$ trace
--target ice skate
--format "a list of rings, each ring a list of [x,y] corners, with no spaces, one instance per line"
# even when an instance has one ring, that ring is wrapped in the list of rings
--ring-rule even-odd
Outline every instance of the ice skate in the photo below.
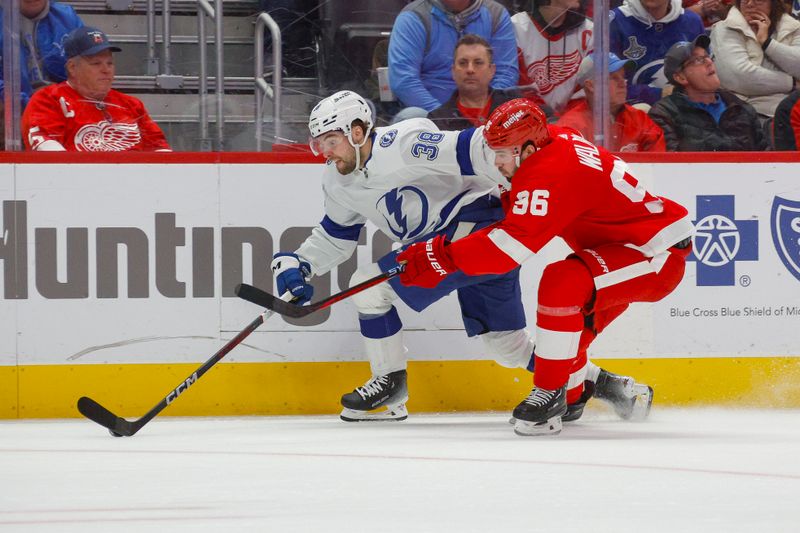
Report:
[[[584,391],[578,401],[572,404],[568,404],[566,413],[561,418],[561,422],[572,422],[581,418],[586,404],[593,395],[594,387],[594,383],[588,380],[584,382]],[[509,418],[509,424],[515,425],[517,420],[513,416]]]
[[[566,386],[556,390],[550,390],[534,387],[529,396],[518,405],[513,412],[513,417],[516,421],[513,429],[518,436],[556,435],[561,432],[562,426],[561,417],[567,412],[566,395]]]
[[[585,380],[583,386],[584,388],[582,394],[576,402],[568,405],[566,413],[561,418],[563,422],[571,422],[576,421],[581,418],[582,415],[587,402],[594,396],[595,388],[595,383],[589,380]]]
[[[352,392],[342,396],[341,403],[344,408],[340,415],[341,419],[348,422],[373,421],[385,421],[389,420],[400,421],[404,420],[409,416],[405,404],[408,400],[407,381],[407,373],[405,369],[384,375],[372,377],[364,386],[357,388]]]
[[[605,370],[601,370],[595,386],[594,397],[604,400],[612,406],[617,415],[624,420],[639,421],[643,420],[648,416],[653,400],[653,388],[647,385],[636,383],[632,377],[616,375]]]

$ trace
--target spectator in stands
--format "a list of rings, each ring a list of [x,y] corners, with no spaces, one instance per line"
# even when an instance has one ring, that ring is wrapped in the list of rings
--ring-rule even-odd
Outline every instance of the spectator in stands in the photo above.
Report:
[[[488,117],[497,106],[519,96],[514,90],[491,89],[490,84],[496,69],[493,59],[493,50],[486,40],[476,35],[469,34],[459,39],[455,49],[452,75],[456,85],[456,90],[447,102],[427,115],[441,130],[460,130],[484,125]]]
[[[613,121],[610,125],[611,131],[608,149],[612,151],[621,152],[643,151],[662,152],[666,150],[664,135],[660,127],[651,120],[646,113],[627,104],[627,80],[625,76],[625,69],[635,67],[635,62],[628,60],[622,60],[614,54],[609,54],[608,66],[609,72],[609,93],[610,111]],[[576,77],[578,85],[584,87],[585,98],[573,99],[559,120],[557,125],[570,127],[578,131],[588,140],[594,141],[593,105],[595,96],[593,53],[582,60]]]
[[[37,89],[51,83],[63,81],[66,77],[65,64],[66,60],[62,51],[63,38],[73,29],[83,26],[83,23],[71,6],[47,0],[20,0],[20,95],[22,110],[26,106],[33,92]],[[3,13],[0,9],[0,123],[4,123],[4,75],[2,65],[3,41]],[[4,126],[0,132],[0,149],[4,149]]]
[[[707,32],[717,22],[724,20],[733,4],[733,0],[682,0],[682,4],[685,10],[694,12],[700,17]]]
[[[779,102],[794,89],[800,87],[800,28],[800,22],[785,13],[785,6],[782,0],[736,0],[726,19],[715,25],[711,33],[712,48],[715,52],[719,78],[726,89],[734,92],[750,104],[764,117],[772,117]]]
[[[709,54],[710,40],[704,33],[691,42],[676,43],[668,51],[664,61],[664,73],[676,88],[673,93],[654,104],[650,111],[651,118],[663,129],[668,151],[734,151],[765,150],[769,143],[754,108],[728,91],[721,90],[713,59]]]
[[[516,13],[512,18],[518,50],[520,75],[520,84],[523,95],[532,99],[538,104],[547,106],[546,112],[551,111],[560,114],[576,91],[576,76],[581,61],[592,49],[592,22],[582,13],[580,0],[532,0],[532,11]]]
[[[795,90],[788,96],[777,106],[774,118],[773,126],[774,146],[776,150],[800,150],[800,91]]]
[[[690,41],[704,32],[703,23],[698,15],[690,11],[684,11],[680,0],[626,0],[622,6],[613,10],[609,29],[610,35],[610,51],[622,58],[630,59],[636,62],[636,68],[628,72],[628,100],[632,104],[641,102],[651,104],[671,92],[672,86],[668,84],[663,72],[663,59],[667,51],[675,42]]]
[[[457,40],[464,34],[475,34],[484,38],[493,47],[496,71],[491,83],[491,87],[502,89],[516,86],[518,81],[515,38],[509,15],[505,8],[494,0],[417,0],[404,8],[395,21],[390,37],[389,52],[389,79],[392,90],[398,99],[407,107],[417,107],[429,112],[439,107],[450,98],[456,86],[451,74],[453,54]]]
[[[62,50],[64,37],[71,31],[84,25],[79,17],[71,6],[47,0],[19,0],[20,7],[21,95],[23,109],[35,90],[49,84],[64,81],[66,77],[65,65],[66,61]],[[0,67],[0,96],[4,88],[2,70]],[[0,31],[0,54],[2,54],[3,36]],[[0,25],[3,25],[3,14],[0,9]]]
[[[66,58],[67,81],[46,87],[34,94],[24,112],[22,122],[24,143],[29,150],[48,151],[170,151],[162,130],[151,119],[140,100],[111,89],[114,78],[114,62],[112,53],[121,50],[109,43],[107,35],[97,28],[81,27],[69,33],[63,42]]]

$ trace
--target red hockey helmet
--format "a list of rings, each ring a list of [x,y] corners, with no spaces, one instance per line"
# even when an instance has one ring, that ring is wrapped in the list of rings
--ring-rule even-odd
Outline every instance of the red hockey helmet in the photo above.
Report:
[[[484,136],[490,148],[495,149],[507,148],[524,145],[529,140],[538,149],[547,144],[551,138],[547,129],[547,119],[545,114],[536,104],[526,99],[514,99],[499,106],[490,116],[484,129]]]

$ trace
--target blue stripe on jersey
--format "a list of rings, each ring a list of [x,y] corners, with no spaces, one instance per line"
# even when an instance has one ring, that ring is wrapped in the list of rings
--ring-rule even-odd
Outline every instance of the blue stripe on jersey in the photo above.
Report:
[[[441,224],[443,224],[446,220],[449,224],[450,221],[448,220],[452,211],[461,199],[461,198],[472,191],[468,189],[455,197],[448,202],[440,211],[439,218],[442,222],[438,225],[431,231],[435,232],[438,231],[442,228]],[[462,206],[462,210],[463,208],[466,206]]]
[[[343,226],[333,221],[326,215],[320,223],[320,224],[324,231],[334,238],[345,240],[358,241],[361,229],[365,224],[358,224],[350,226]]]
[[[472,136],[476,128],[470,128],[460,132],[458,136],[457,145],[457,160],[461,171],[461,175],[468,176],[475,175],[470,156],[470,145]]]

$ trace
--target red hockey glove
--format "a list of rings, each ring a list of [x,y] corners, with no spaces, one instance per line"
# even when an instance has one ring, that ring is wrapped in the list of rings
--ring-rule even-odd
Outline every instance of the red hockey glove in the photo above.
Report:
[[[443,236],[438,236],[423,242],[418,242],[411,245],[397,256],[397,262],[406,262],[405,270],[400,276],[400,280],[403,285],[427,288],[434,288],[448,275],[456,271],[457,269],[446,249],[448,243]]]

